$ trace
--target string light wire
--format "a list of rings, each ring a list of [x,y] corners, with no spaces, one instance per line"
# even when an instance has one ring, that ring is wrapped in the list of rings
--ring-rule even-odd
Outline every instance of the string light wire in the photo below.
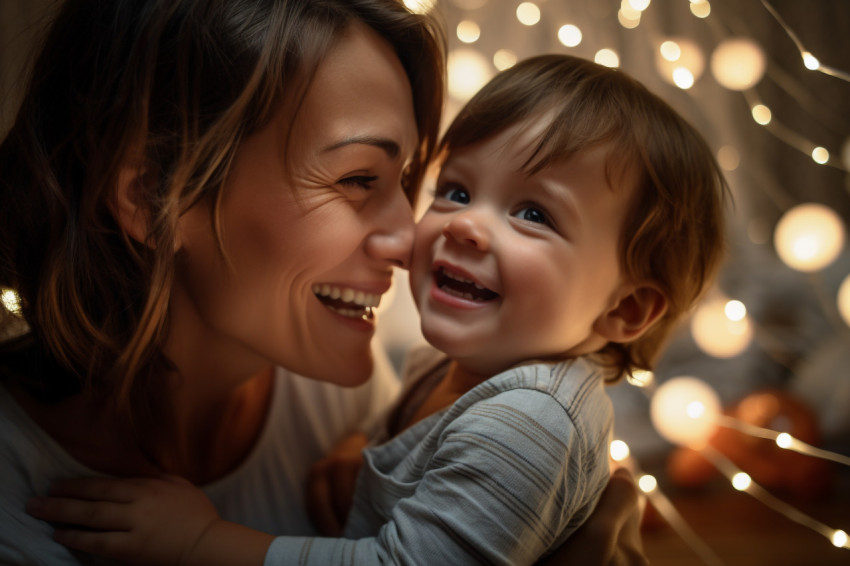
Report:
[[[726,428],[731,428],[752,436],[773,440],[781,448],[793,451],[798,453],[831,461],[848,466],[850,466],[850,457],[815,447],[799,440],[786,433],[781,433],[742,421],[726,415],[718,415],[717,424]]]
[[[732,482],[736,489],[747,493],[755,498],[765,505],[780,513],[790,520],[802,525],[825,537],[836,547],[850,549],[846,533],[839,529],[832,528],[803,513],[787,503],[774,496],[758,484],[752,481],[746,473],[741,470],[730,460],[719,451],[710,446],[705,446],[700,451],[718,470]],[[744,478],[746,482],[739,482]]]
[[[822,64],[807,50],[794,32],[791,27],[787,25],[783,19],[767,0],[762,0],[762,3],[765,8],[783,29],[795,45],[801,56],[806,67],[810,69],[845,81],[850,82],[850,74],[842,70],[828,66]]]

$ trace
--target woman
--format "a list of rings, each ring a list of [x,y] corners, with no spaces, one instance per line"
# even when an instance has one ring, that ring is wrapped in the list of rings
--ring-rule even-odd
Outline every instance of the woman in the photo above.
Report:
[[[266,532],[311,534],[302,506],[302,483],[307,467],[364,418],[378,411],[395,391],[378,377],[363,389],[341,389],[302,380],[295,373],[347,387],[362,384],[375,371],[369,345],[375,328],[372,310],[389,287],[393,267],[407,267],[413,228],[410,207],[436,139],[443,86],[442,41],[435,25],[391,0],[231,0],[212,2],[181,0],[68,0],[48,33],[15,123],[0,147],[0,283],[18,290],[28,333],[2,344],[0,410],[5,476],[0,507],[5,516],[0,555],[3,562],[77,563],[78,558],[50,540],[50,527],[24,515],[25,500],[61,476],[175,474],[202,485],[224,517]]]

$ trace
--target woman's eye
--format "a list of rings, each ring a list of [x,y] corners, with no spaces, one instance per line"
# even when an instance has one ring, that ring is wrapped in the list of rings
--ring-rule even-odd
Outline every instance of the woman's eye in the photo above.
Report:
[[[544,224],[549,224],[549,220],[544,212],[538,208],[530,206],[518,210],[515,214],[516,217],[529,222]]]
[[[437,193],[444,199],[462,204],[468,204],[471,199],[470,195],[464,188],[453,185],[446,185]]]
[[[337,182],[343,185],[354,186],[367,190],[372,189],[372,183],[378,179],[378,176],[374,176],[354,175],[356,176],[346,177]]]

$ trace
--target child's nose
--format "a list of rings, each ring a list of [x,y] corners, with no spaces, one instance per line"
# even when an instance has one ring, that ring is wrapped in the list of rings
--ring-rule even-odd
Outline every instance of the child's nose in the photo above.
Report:
[[[444,236],[461,244],[473,246],[480,251],[484,252],[489,251],[491,241],[491,237],[485,219],[473,212],[465,212],[454,216],[444,225],[443,232]]]

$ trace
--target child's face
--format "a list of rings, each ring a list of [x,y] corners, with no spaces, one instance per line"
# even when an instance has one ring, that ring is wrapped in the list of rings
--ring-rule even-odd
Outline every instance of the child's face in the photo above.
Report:
[[[451,153],[440,172],[435,200],[417,226],[411,272],[411,288],[422,319],[422,330],[426,339],[470,371],[491,375],[528,359],[554,357],[569,357],[596,351],[607,343],[594,328],[603,315],[617,304],[625,287],[620,268],[618,243],[634,184],[633,175],[614,175],[611,181],[623,183],[611,188],[605,174],[607,148],[593,148],[528,177],[521,169],[543,124],[539,122],[524,130],[514,126],[493,138]]]

